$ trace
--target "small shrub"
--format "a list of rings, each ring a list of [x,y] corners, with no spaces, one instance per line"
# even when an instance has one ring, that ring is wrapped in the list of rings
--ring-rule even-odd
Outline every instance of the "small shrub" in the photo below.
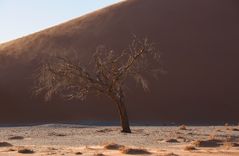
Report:
[[[195,147],[190,145],[191,146],[187,146],[183,149],[187,151],[192,151],[197,149]]]
[[[21,136],[14,136],[7,139],[12,140],[23,140],[25,138]]]
[[[176,139],[169,139],[167,140],[166,141],[166,142],[171,143],[178,143],[180,142]]]
[[[84,153],[80,152],[77,152],[74,154],[78,155],[82,155]]]
[[[34,153],[34,151],[30,149],[26,148],[20,148],[19,150],[18,148],[18,153],[26,154],[30,154]]]
[[[105,156],[105,155],[101,153],[98,153],[94,154],[94,156]]]
[[[237,128],[232,128],[232,131],[239,131],[239,129]]]
[[[228,148],[233,147],[239,147],[239,143],[229,142],[225,142],[223,145]]]
[[[182,125],[178,128],[181,130],[187,130],[186,125]]]
[[[216,138],[215,134],[210,134],[209,136],[209,140],[212,140]]]
[[[65,134],[58,133],[54,132],[51,132],[53,133],[49,133],[48,136],[52,136],[63,137],[67,135]]]
[[[191,143],[197,147],[218,147],[222,145],[222,140],[214,139],[211,139],[207,140],[199,140],[192,142],[194,143]]]
[[[152,154],[150,152],[145,149],[141,149],[131,148],[122,148],[121,151],[123,154],[139,155],[143,155]]]
[[[103,133],[108,133],[113,131],[115,130],[108,128],[104,128],[106,129],[96,130],[96,132]]]
[[[125,147],[125,146],[113,143],[111,143],[106,145],[105,144],[104,149],[113,150],[119,150]]]
[[[9,147],[13,146],[13,145],[7,142],[0,142],[0,147]]]
[[[54,150],[52,151],[58,150],[56,148],[52,147],[48,147],[48,150]]]
[[[173,153],[169,153],[164,155],[162,156],[180,156],[178,155]]]
[[[17,150],[14,148],[9,148],[9,150],[8,148],[6,152],[12,152]]]

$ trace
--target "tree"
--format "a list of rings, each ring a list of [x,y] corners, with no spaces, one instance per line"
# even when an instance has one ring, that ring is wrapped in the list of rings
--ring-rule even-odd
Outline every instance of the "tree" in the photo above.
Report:
[[[151,74],[156,76],[159,72],[159,60],[160,56],[158,51],[151,42],[147,39],[140,40],[135,37],[127,49],[119,53],[112,50],[107,50],[104,46],[98,47],[95,53],[93,53],[89,66],[83,66],[79,61],[75,61],[67,56],[56,56],[46,63],[42,65],[37,76],[37,83],[35,92],[39,95],[44,92],[45,100],[50,100],[52,96],[57,94],[62,95],[70,100],[73,99],[77,99],[84,100],[89,93],[102,94],[110,98],[117,106],[120,118],[122,128],[122,132],[131,133],[128,117],[125,104],[125,92],[126,82],[130,79],[134,80],[138,83],[140,83],[144,90],[149,90],[148,83],[144,75]]]

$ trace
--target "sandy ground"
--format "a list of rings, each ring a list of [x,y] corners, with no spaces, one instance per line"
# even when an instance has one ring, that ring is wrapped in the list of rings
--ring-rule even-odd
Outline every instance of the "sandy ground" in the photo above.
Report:
[[[142,151],[138,151],[140,155],[177,156],[175,155],[184,156],[239,156],[239,126],[188,126],[184,127],[170,126],[133,126],[132,128],[133,134],[126,134],[120,133],[120,128],[113,126],[86,126],[78,125],[56,124],[48,124],[46,125],[15,127],[0,127],[0,156],[24,155],[28,152],[32,155],[102,155],[127,155],[127,149],[143,149],[149,153],[142,153]],[[118,149],[106,149],[105,145],[110,144],[111,143],[125,146]],[[209,141],[202,145],[198,144],[199,141]],[[191,150],[185,149],[185,147],[190,147],[188,146],[196,148]],[[19,153],[23,148],[25,153]],[[9,142],[12,146],[5,145]],[[24,149],[32,150],[29,152]],[[138,153],[130,153],[134,155]]]

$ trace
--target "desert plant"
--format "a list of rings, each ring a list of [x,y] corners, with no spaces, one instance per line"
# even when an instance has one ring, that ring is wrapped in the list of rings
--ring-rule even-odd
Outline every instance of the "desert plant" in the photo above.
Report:
[[[9,147],[13,146],[13,145],[7,142],[0,142],[0,147]]]
[[[21,136],[13,136],[8,138],[10,140],[23,140],[25,138]]]
[[[148,149],[136,148],[125,148],[127,147],[123,148],[122,147],[121,151],[123,154],[138,155],[147,155],[152,153],[147,150]]]
[[[174,153],[168,153],[163,155],[164,156],[180,156]]]
[[[187,130],[187,129],[186,125],[181,125],[180,127],[179,125],[179,130]]]
[[[106,144],[104,147],[104,149],[113,150],[117,150],[121,149],[125,147],[124,145],[114,144],[116,143],[109,143],[111,144]]]
[[[195,146],[189,145],[191,146],[186,146],[184,149],[184,150],[189,151],[191,151],[196,150]]]
[[[210,139],[206,140],[197,140],[192,142],[192,146],[193,145],[197,147],[218,147],[222,145],[223,143],[223,141],[222,140],[214,139]]]
[[[145,75],[149,74],[157,76],[159,72],[159,61],[160,55],[154,44],[147,39],[140,40],[135,37],[134,38],[128,49],[118,53],[112,50],[108,50],[103,46],[98,47],[96,51],[92,56],[90,65],[84,66],[80,62],[66,56],[55,56],[49,61],[43,64],[38,73],[37,78],[37,83],[35,93],[39,94],[44,93],[46,100],[50,100],[53,95],[59,94],[70,99],[77,99],[84,100],[89,93],[94,93],[98,95],[105,95],[115,102],[119,112],[122,129],[122,132],[130,133],[131,132],[125,104],[125,94],[126,82],[129,78],[141,84],[144,90],[149,90],[148,83],[144,76]]]
[[[166,142],[171,143],[178,143],[180,142],[176,139],[167,139]]]
[[[36,153],[31,149],[29,149],[24,147],[21,147],[18,149],[18,153],[27,154],[31,154]]]

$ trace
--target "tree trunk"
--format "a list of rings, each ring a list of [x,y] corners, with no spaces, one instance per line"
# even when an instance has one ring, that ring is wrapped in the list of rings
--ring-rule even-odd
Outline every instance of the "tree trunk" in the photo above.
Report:
[[[120,117],[120,119],[122,130],[121,132],[126,133],[131,133],[131,131],[130,127],[127,113],[125,105],[121,98],[120,98],[118,102],[117,103],[119,113]]]

